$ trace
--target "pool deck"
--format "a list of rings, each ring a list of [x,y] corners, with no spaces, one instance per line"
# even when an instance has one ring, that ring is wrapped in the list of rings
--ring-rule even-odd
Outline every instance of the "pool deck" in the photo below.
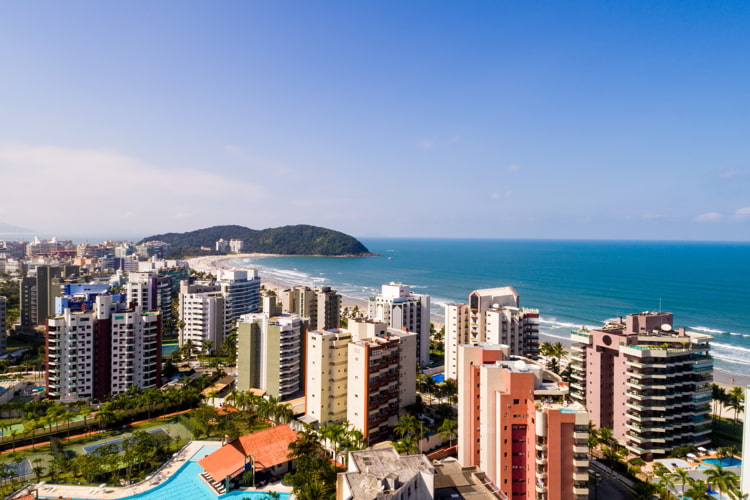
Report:
[[[39,498],[82,498],[96,500],[113,500],[133,496],[152,489],[171,477],[204,446],[222,446],[221,441],[192,441],[187,444],[158,470],[139,483],[121,487],[112,486],[100,487],[89,485],[85,486],[58,484],[51,484],[31,485],[19,491],[10,498],[14,499],[28,495],[30,491],[37,490]],[[251,491],[274,491],[284,493],[291,493],[292,489],[279,483],[256,489]]]

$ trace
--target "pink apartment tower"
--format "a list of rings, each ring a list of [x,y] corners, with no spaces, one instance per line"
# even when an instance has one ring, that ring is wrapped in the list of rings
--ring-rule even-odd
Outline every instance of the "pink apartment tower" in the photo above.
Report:
[[[611,428],[618,441],[632,453],[648,460],[666,455],[675,447],[683,445],[701,446],[709,443],[710,423],[711,382],[713,378],[713,360],[709,353],[710,348],[708,335],[673,328],[673,314],[659,312],[646,312],[628,315],[624,322],[621,317],[599,329],[589,331],[585,328],[572,332],[571,363],[572,369],[571,398],[586,406],[590,419],[596,428]]]
[[[480,343],[476,345],[463,345],[459,347],[458,461],[463,467],[478,466],[483,470],[500,495],[513,500],[557,500],[568,499],[583,500],[588,498],[588,417],[583,405],[563,403],[569,387],[557,375],[546,370],[543,366],[530,359],[508,355],[509,346]]]

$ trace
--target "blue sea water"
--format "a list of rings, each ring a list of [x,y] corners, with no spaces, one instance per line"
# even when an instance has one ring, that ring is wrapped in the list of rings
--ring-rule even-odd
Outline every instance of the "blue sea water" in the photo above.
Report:
[[[235,260],[236,267],[257,267],[265,278],[287,284],[329,285],[347,297],[364,298],[376,294],[381,283],[396,281],[410,284],[415,291],[432,295],[432,315],[443,316],[442,305],[453,302],[465,302],[470,291],[479,288],[512,285],[520,293],[522,305],[541,309],[542,333],[553,338],[567,339],[571,328],[583,325],[596,326],[619,315],[647,310],[672,311],[675,315],[675,324],[714,335],[713,350],[717,369],[750,375],[750,243],[728,243],[589,241],[412,239],[363,239],[363,243],[371,250],[384,256],[364,258],[270,257]]]

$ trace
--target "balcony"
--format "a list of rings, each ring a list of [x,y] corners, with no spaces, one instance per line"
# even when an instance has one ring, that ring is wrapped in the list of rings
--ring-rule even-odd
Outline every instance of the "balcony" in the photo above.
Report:
[[[588,467],[589,465],[589,461],[588,459],[584,459],[574,458],[573,463],[575,467]]]

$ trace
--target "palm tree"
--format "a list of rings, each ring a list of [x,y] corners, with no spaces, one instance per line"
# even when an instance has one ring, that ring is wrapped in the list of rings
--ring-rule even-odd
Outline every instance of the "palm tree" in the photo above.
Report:
[[[84,417],[84,429],[87,429],[88,427],[87,421],[88,417],[92,414],[92,410],[91,406],[85,404],[80,406],[79,410],[79,414]]]
[[[712,393],[712,397],[713,409],[712,416],[715,425],[716,417],[721,412],[721,408],[727,399],[727,393],[725,389],[713,382],[711,385]]]
[[[420,432],[421,426],[419,421],[415,416],[408,414],[400,418],[394,429],[399,435],[403,437],[408,436],[412,436],[416,437]]]
[[[683,468],[678,468],[672,475],[675,482],[679,482],[681,485],[681,496],[685,497],[684,496],[685,490],[685,485],[689,483],[690,477],[688,470]]]
[[[658,484],[661,489],[666,493],[666,498],[670,497],[669,496],[670,488],[675,488],[674,477],[672,474],[664,474],[659,477]]]
[[[732,389],[728,395],[728,406],[733,410],[735,414],[734,419],[735,425],[738,421],[738,414],[744,407],[743,403],[744,401],[744,391],[742,387],[737,386]]]
[[[344,425],[337,423],[330,423],[322,428],[320,431],[320,435],[330,443],[333,449],[333,458],[336,462],[338,451],[338,446],[346,435],[347,429]]]
[[[426,377],[425,381],[424,382],[424,387],[425,391],[430,397],[430,405],[432,405],[432,399],[435,392],[437,386],[437,382],[431,377]]]
[[[12,447],[14,453],[15,451],[15,438],[18,434],[18,431],[16,430],[11,430],[10,433],[11,438],[12,442]]]
[[[443,439],[449,439],[449,447],[452,447],[452,440],[457,438],[457,433],[456,431],[457,427],[457,423],[455,420],[445,419],[442,423],[438,430],[440,434]]]
[[[699,480],[690,480],[690,488],[682,495],[689,497],[693,500],[712,500],[712,496],[708,493],[708,489],[709,485],[705,481]]]
[[[394,447],[398,452],[411,455],[413,454],[417,454],[419,450],[418,445],[416,438],[412,435],[406,435],[400,440],[394,443]]]
[[[723,494],[733,492],[739,489],[739,479],[737,475],[732,472],[727,470],[720,466],[716,466],[718,467],[710,469],[704,471],[708,483],[715,489],[720,490],[720,499],[723,498]]]
[[[549,357],[552,349],[552,344],[546,341],[541,344],[540,349],[539,349],[541,354],[546,357]]]

